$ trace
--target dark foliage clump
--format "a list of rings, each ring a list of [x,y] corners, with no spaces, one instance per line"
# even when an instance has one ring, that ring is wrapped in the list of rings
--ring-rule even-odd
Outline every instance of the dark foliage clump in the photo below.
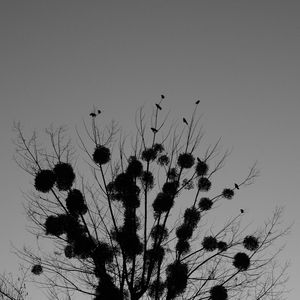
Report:
[[[168,266],[166,271],[167,275],[166,283],[167,285],[167,298],[169,299],[173,299],[181,294],[185,291],[187,285],[188,269],[187,264],[176,261]]]
[[[156,153],[161,153],[165,150],[163,145],[159,143],[157,143],[153,145],[153,148]]]
[[[147,162],[149,162],[155,160],[157,156],[157,151],[153,148],[147,148],[144,150],[143,151],[141,155],[142,159],[143,160]]]
[[[224,198],[229,199],[229,200],[233,198],[234,194],[234,191],[232,189],[226,188],[225,188],[222,193],[222,195]]]
[[[238,270],[245,271],[249,268],[250,264],[250,260],[249,256],[246,253],[240,252],[235,255],[233,260],[233,264]]]
[[[160,155],[157,160],[157,163],[161,166],[166,166],[168,165],[170,161],[169,157],[165,154],[164,155]]]
[[[194,182],[191,180],[186,178],[184,179],[183,179],[182,183],[182,187],[187,190],[190,190],[194,188]]]
[[[113,250],[111,246],[104,242],[99,242],[93,252],[92,257],[94,261],[95,265],[101,265],[107,263],[111,263],[113,260],[114,254]]]
[[[142,184],[144,188],[144,189],[149,190],[153,188],[154,186],[154,178],[152,172],[148,171],[143,171],[143,173],[141,179]]]
[[[228,298],[227,290],[224,286],[220,285],[215,285],[217,286],[213,286],[210,290],[210,299],[213,300],[227,300]]]
[[[53,170],[56,176],[56,184],[58,189],[64,191],[69,190],[72,186],[73,183],[75,179],[75,174],[73,170],[73,167],[68,163],[61,163],[61,162],[56,164]]]
[[[186,169],[190,168],[194,165],[195,159],[191,153],[183,153],[179,155],[177,163],[180,168],[186,168]]]
[[[177,169],[175,168],[170,168],[168,172],[167,173],[167,177],[168,179],[173,181],[177,179],[178,175]]]
[[[163,225],[157,224],[152,229],[150,234],[153,240],[156,240],[161,239],[161,241],[165,240],[168,236],[168,231],[166,227],[163,227]]]
[[[92,253],[96,246],[95,242],[92,238],[87,235],[83,234],[82,234],[75,239],[77,240],[74,240],[73,245],[74,254],[75,256],[80,258],[83,259],[90,257]]]
[[[162,190],[165,193],[171,196],[174,196],[176,194],[178,187],[179,186],[177,181],[171,181],[164,183]]]
[[[100,276],[99,279],[99,283],[96,289],[95,294],[96,292],[96,297],[93,299],[96,300],[110,299],[119,300],[123,300],[124,298],[121,292],[114,284],[110,276],[104,271],[102,271]]]
[[[71,258],[75,257],[74,250],[73,246],[71,245],[67,245],[64,249],[64,253],[66,257],[70,259]]]
[[[201,191],[209,191],[211,187],[211,182],[208,178],[204,177],[200,177],[198,181],[198,189]]]
[[[34,265],[31,269],[31,272],[35,275],[40,275],[43,271],[43,269],[41,265],[39,264]]]
[[[148,249],[147,252],[147,259],[153,261],[155,263],[160,263],[163,259],[165,255],[165,249],[161,246],[156,246],[156,247]]]
[[[206,197],[202,197],[204,198],[201,198],[198,205],[201,210],[204,211],[211,209],[213,203],[212,200]]]
[[[176,235],[178,239],[187,240],[191,238],[193,233],[193,227],[188,224],[184,223],[183,224],[179,226],[176,230]]]
[[[106,147],[102,145],[97,145],[95,149],[93,155],[93,159],[95,163],[101,165],[105,164],[109,162],[111,158],[111,154],[109,149]]]
[[[152,205],[155,212],[157,213],[161,213],[166,212],[170,209],[171,209],[174,203],[174,198],[168,194],[161,192],[156,196],[156,197]]]
[[[66,199],[66,206],[70,214],[77,215],[82,215],[86,213],[87,211],[87,206],[85,202],[84,198],[80,190],[76,189],[72,189],[74,190],[70,190]]]
[[[80,224],[79,220],[75,217],[71,215],[64,215],[63,220],[64,218],[64,225],[65,231],[67,238],[68,242],[72,244],[75,241],[79,239],[80,239],[80,237],[86,233],[86,230],[84,226]]]
[[[243,244],[246,249],[251,251],[255,251],[258,248],[259,244],[258,239],[256,237],[252,236],[246,236],[243,241]]]
[[[51,170],[41,170],[36,174],[35,178],[35,182],[34,185],[37,191],[39,191],[45,193],[49,192],[53,187],[55,183],[56,179],[56,177],[53,171]]]
[[[219,241],[217,244],[217,247],[219,251],[225,251],[229,248],[228,247],[227,243],[223,241]]]
[[[208,170],[208,165],[203,161],[198,160],[198,162],[197,162],[195,170],[197,175],[200,176],[205,176],[207,174]]]
[[[142,163],[138,160],[137,159],[135,156],[131,156],[129,159],[129,161],[126,172],[128,175],[134,178],[139,177],[141,176],[143,171],[143,167]]]
[[[176,246],[176,250],[181,256],[181,254],[185,254],[189,252],[190,250],[190,244],[187,240],[179,239],[178,240]]]
[[[164,291],[166,287],[166,284],[159,279],[154,281],[149,285],[148,294],[151,298],[155,299],[157,296],[160,300],[163,295]]]
[[[217,239],[215,237],[211,236],[207,236],[206,238],[205,236],[202,242],[202,245],[205,250],[208,251],[214,251],[217,247]]]
[[[112,237],[117,241],[127,257],[127,258],[132,259],[137,255],[141,253],[143,249],[143,245],[140,240],[139,236],[137,234],[131,227],[129,228],[126,226],[119,228],[117,232],[115,231],[112,232]]]
[[[114,182],[114,186],[115,190],[119,193],[125,193],[128,189],[129,186],[132,186],[133,182],[132,177],[130,176],[126,173],[121,173],[117,175]]]
[[[46,234],[49,235],[59,236],[65,233],[65,215],[60,215],[56,216],[52,215],[50,216],[48,216],[46,220],[44,225]]]
[[[200,220],[200,213],[195,207],[191,207],[186,209],[184,215],[184,222],[185,224],[189,224],[192,228],[195,228]]]

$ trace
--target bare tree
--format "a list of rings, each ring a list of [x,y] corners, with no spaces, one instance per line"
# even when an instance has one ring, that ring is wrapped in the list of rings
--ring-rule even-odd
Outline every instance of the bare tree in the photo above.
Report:
[[[20,271],[18,276],[15,280],[11,273],[3,273],[0,277],[0,299],[7,300],[24,300],[28,297],[28,293],[26,289],[26,282],[28,270],[20,267]]]
[[[25,194],[27,212],[32,224],[31,231],[37,238],[37,249],[25,248],[16,253],[32,266],[32,272],[40,286],[48,288],[50,298],[71,297],[79,293],[93,299],[210,299],[215,300],[238,299],[284,299],[287,266],[278,264],[277,258],[281,250],[277,242],[288,233],[289,228],[283,228],[281,223],[282,209],[276,209],[272,217],[259,229],[250,232],[248,227],[242,223],[244,210],[240,210],[217,228],[213,227],[208,216],[234,197],[242,188],[252,183],[258,175],[256,165],[252,166],[244,178],[220,189],[215,185],[215,193],[211,188],[215,174],[221,170],[230,152],[221,152],[220,140],[203,149],[203,133],[198,114],[199,100],[195,105],[190,117],[182,116],[181,121],[168,123],[168,114],[164,114],[164,95],[154,107],[148,121],[142,108],[136,112],[136,132],[126,137],[115,122],[105,127],[101,124],[101,110],[90,113],[90,124],[83,122],[83,134],[76,128],[80,149],[84,159],[80,161],[75,148],[63,127],[56,129],[52,127],[46,130],[47,142],[41,145],[35,132],[28,140],[19,124],[14,124],[17,135],[15,159],[19,166],[33,177],[34,190]]]

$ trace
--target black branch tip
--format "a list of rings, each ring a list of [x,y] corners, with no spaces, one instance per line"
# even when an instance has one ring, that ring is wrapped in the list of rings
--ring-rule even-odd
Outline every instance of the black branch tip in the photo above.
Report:
[[[233,264],[237,269],[241,271],[245,271],[249,268],[250,264],[250,260],[249,256],[246,253],[240,252],[236,254],[233,259]]]
[[[39,191],[45,193],[49,192],[53,187],[55,183],[56,179],[55,173],[51,170],[42,170],[38,171],[35,177],[35,180],[34,185],[37,191]]]
[[[93,155],[93,159],[95,163],[101,165],[105,164],[109,162],[111,158],[111,154],[109,148],[106,147],[102,145],[97,145],[95,149]]]

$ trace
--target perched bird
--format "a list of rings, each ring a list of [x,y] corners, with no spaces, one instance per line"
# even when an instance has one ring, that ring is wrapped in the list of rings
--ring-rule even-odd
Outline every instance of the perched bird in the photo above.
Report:
[[[162,93],[161,98],[162,99],[166,98],[165,97]]]
[[[187,126],[188,124],[188,123],[186,119],[184,118],[183,117],[183,121]]]
[[[90,113],[89,115],[94,118],[95,116],[96,118],[96,114],[94,113]]]
[[[161,110],[162,110],[162,109],[160,105],[156,103],[157,104],[155,104],[158,109]]]
[[[200,158],[198,157],[197,156],[197,161],[200,162],[201,162]]]
[[[200,102],[200,100],[197,100],[195,103],[197,106]]]
[[[156,128],[151,127],[151,130],[155,133],[159,132],[158,131]]]
[[[244,213],[244,209],[240,209],[240,212],[243,213]]]
[[[234,184],[235,188],[239,190],[239,187],[237,183]]]
[[[99,115],[101,112],[101,110],[98,109],[97,112]]]

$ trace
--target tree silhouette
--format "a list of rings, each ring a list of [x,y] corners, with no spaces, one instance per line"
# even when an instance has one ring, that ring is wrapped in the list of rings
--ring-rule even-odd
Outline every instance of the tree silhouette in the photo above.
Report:
[[[25,194],[27,213],[32,223],[31,231],[37,238],[37,250],[25,248],[16,252],[29,264],[37,282],[48,289],[51,298],[60,299],[61,294],[68,293],[69,297],[80,293],[94,299],[208,299],[215,300],[238,299],[283,299],[287,265],[277,265],[277,257],[281,249],[276,246],[277,241],[288,232],[288,228],[280,229],[281,208],[276,210],[259,231],[247,232],[247,226],[242,225],[244,210],[239,208],[224,224],[218,224],[219,228],[213,227],[209,216],[228,200],[234,199],[236,191],[252,183],[258,174],[255,164],[243,179],[232,181],[232,186],[219,189],[213,182],[214,175],[221,170],[230,152],[220,152],[220,140],[204,149],[201,144],[203,136],[198,115],[199,101],[194,102],[194,108],[188,122],[183,118],[184,124],[180,122],[168,124],[168,119],[164,112],[164,98],[162,94],[159,104],[155,104],[148,123],[143,108],[137,111],[135,120],[136,132],[126,139],[115,122],[103,128],[101,115],[92,115],[88,122],[83,122],[84,134],[76,130],[80,149],[84,159],[80,161],[64,127],[47,129],[46,134],[49,144],[42,147],[35,133],[27,140],[20,124],[14,124],[17,134],[15,159],[19,166],[33,177],[34,190]]]

